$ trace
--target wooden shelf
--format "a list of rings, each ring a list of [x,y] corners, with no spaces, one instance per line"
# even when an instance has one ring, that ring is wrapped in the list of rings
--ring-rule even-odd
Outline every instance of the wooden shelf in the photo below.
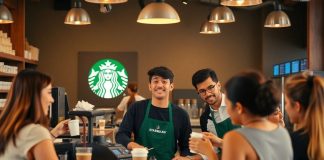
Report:
[[[13,77],[17,75],[15,74],[7,73],[1,72],[0,71],[0,76],[3,77]]]
[[[35,65],[39,64],[38,63],[38,61],[33,60],[25,59],[25,63]]]
[[[0,93],[8,93],[10,91],[8,90],[0,90]]]
[[[0,52],[0,60],[7,60],[19,62],[23,62],[25,60],[21,57],[12,55]]]

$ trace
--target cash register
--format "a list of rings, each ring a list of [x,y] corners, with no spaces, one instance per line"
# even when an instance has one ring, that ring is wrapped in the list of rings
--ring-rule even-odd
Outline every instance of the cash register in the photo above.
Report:
[[[74,116],[82,117],[86,117],[88,121],[88,128],[87,141],[86,146],[88,146],[92,147],[92,160],[131,160],[131,155],[130,151],[123,146],[119,144],[115,144],[109,143],[105,141],[105,138],[93,136],[93,124],[96,116],[101,116],[105,114],[110,111],[102,110],[95,110],[93,111],[71,111],[68,113],[70,117],[76,117]],[[62,142],[56,143],[54,143],[55,148],[56,152],[59,156],[60,157],[64,156],[66,158],[64,159],[72,160],[76,160],[75,153],[75,147],[80,146],[82,146],[80,138],[76,138],[68,137],[69,138],[64,138]]]

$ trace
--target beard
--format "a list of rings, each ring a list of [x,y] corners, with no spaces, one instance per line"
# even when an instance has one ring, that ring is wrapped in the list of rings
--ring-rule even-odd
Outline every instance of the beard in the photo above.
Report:
[[[211,95],[205,98],[205,102],[210,105],[215,105],[213,104],[217,103],[217,96],[214,94]]]

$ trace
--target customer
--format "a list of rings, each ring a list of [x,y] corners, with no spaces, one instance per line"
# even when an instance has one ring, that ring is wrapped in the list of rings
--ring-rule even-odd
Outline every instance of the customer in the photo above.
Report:
[[[23,70],[18,73],[14,80],[8,95],[5,108],[0,117],[0,160],[23,159],[43,159],[54,160],[58,159],[54,147],[49,131],[47,129],[49,120],[47,116],[49,105],[54,102],[51,92],[52,86],[50,77],[37,71],[31,70]]]
[[[124,118],[116,135],[116,142],[122,144],[126,147],[131,150],[135,148],[142,148],[140,147],[152,148],[149,152],[149,157],[154,157],[159,160],[170,160],[174,158],[178,146],[181,156],[185,156],[190,155],[188,143],[191,131],[191,127],[188,114],[184,110],[170,102],[169,96],[174,87],[173,80],[174,76],[171,70],[165,67],[155,67],[148,71],[149,81],[149,89],[152,94],[152,98],[144,101],[135,102],[126,113]],[[133,131],[136,142],[132,142],[130,138]],[[181,159],[178,156],[177,159]]]
[[[282,113],[279,107],[277,107],[275,111],[270,115],[269,114],[268,119],[269,121],[274,123],[277,124],[282,125],[280,126],[285,127],[285,123],[284,122]]]
[[[223,148],[222,159],[228,160],[237,159],[254,159],[267,160],[276,159],[289,160],[293,158],[293,153],[290,138],[288,132],[277,124],[272,123],[267,120],[267,116],[274,112],[277,106],[279,101],[277,97],[278,92],[274,87],[271,81],[264,82],[262,75],[257,72],[248,71],[250,72],[244,72],[233,77],[225,84],[227,110],[233,123],[239,125],[243,125],[244,127],[226,133],[223,140]],[[190,149],[194,150],[207,156],[209,160],[214,160],[218,158],[212,148],[212,144],[206,137],[201,140],[195,139],[190,139]]]
[[[288,115],[291,122],[295,124],[295,129],[291,136],[294,153],[294,160],[305,160],[309,159],[314,160],[324,160],[324,79],[318,76],[313,76],[306,72],[301,74],[295,75],[288,78],[285,85],[285,94],[286,110]]]
[[[122,112],[123,112],[123,117],[127,111],[128,110],[130,105],[137,101],[140,101],[145,99],[145,98],[139,95],[138,92],[138,87],[136,83],[129,83],[127,86],[127,90],[128,96],[123,97],[122,101],[120,103],[117,108],[117,111]]]

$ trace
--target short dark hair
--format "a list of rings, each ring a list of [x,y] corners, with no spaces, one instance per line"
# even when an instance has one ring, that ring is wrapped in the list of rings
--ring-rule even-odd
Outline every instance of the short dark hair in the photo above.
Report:
[[[203,69],[199,70],[193,74],[192,79],[192,84],[197,90],[197,86],[198,84],[203,82],[210,77],[214,82],[218,82],[218,78],[217,75],[214,70],[213,70],[209,68],[205,68],[207,69]]]
[[[149,77],[149,82],[151,82],[153,76],[159,76],[165,79],[169,79],[171,84],[172,83],[173,83],[174,74],[172,72],[169,68],[162,66],[158,66],[160,67],[155,67],[148,71],[147,73]]]
[[[267,116],[273,113],[277,107],[279,103],[279,94],[278,90],[272,82],[271,80],[265,81],[264,77],[261,73],[254,71],[247,72],[243,72],[229,79],[227,83],[225,84],[226,96],[234,105],[238,102],[252,114],[260,116]],[[230,107],[232,106],[227,106]]]

